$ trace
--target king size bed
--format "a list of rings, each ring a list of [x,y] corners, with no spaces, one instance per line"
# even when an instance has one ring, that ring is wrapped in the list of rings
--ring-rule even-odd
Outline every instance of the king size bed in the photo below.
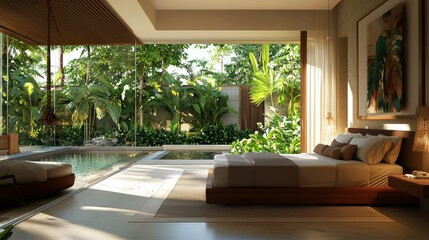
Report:
[[[322,152],[315,148],[316,153],[290,154],[250,153],[239,155],[224,154],[215,156],[213,168],[209,170],[206,191],[206,202],[218,204],[350,204],[371,205],[394,204],[417,204],[419,200],[388,186],[388,175],[401,175],[408,170],[403,167],[408,159],[416,157],[412,150],[414,131],[400,131],[348,128],[349,135],[337,136],[341,143],[340,147],[336,146],[334,152],[334,140],[329,151],[325,145]],[[339,150],[349,148],[347,146],[354,147],[354,154],[345,157],[346,151],[342,152]],[[379,154],[381,148],[386,151]],[[391,157],[396,154],[393,161]]]

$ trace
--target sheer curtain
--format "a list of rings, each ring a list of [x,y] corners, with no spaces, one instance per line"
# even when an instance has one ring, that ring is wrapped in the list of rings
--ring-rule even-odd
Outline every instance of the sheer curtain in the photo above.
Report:
[[[306,108],[307,120],[307,135],[306,137],[307,151],[311,152],[318,143],[330,144],[336,132],[335,128],[336,106],[336,91],[334,68],[333,63],[334,56],[332,47],[330,47],[327,31],[308,31],[307,50],[307,76],[306,83],[307,91],[306,96],[307,104]],[[327,123],[326,117],[329,112],[332,114],[333,120],[333,126],[328,126]]]

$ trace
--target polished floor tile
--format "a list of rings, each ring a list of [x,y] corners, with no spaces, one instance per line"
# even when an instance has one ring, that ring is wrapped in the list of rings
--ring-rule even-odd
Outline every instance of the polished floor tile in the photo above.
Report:
[[[194,171],[206,169],[210,166],[211,161],[168,161],[141,161],[117,174],[96,184],[64,201],[36,215],[17,225],[11,238],[24,240],[37,239],[49,240],[86,239],[170,239],[179,240],[202,239],[206,240],[215,239],[335,239],[426,239],[429,234],[429,214],[423,212],[417,207],[379,207],[374,209],[394,220],[390,223],[315,223],[310,222],[302,223],[270,223],[266,222],[254,223],[204,223],[130,223],[129,219],[136,213],[142,210],[148,199],[165,183],[165,179],[181,171]]]

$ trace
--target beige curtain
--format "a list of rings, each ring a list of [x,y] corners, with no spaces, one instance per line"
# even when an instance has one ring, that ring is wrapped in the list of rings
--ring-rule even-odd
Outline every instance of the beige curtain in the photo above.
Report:
[[[3,34],[4,33],[0,32],[0,135],[4,134],[3,133],[3,110],[2,112],[3,106],[3,67]]]
[[[307,151],[312,152],[315,146],[319,143],[331,144],[330,143],[336,134],[336,90],[334,72],[334,68],[333,64],[334,60],[333,48],[328,42],[328,38],[327,31],[309,31],[308,34],[307,59],[307,77],[306,81],[307,93],[307,104],[306,108],[307,114]],[[325,119],[330,112],[333,118],[331,122],[332,125],[328,126],[328,121]]]

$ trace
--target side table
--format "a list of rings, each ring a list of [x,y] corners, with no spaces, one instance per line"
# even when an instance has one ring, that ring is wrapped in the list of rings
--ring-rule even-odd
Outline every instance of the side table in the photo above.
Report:
[[[404,175],[391,175],[388,179],[388,184],[389,186],[406,193],[420,198],[421,199],[429,199],[429,180],[416,179],[412,179],[408,178]]]

